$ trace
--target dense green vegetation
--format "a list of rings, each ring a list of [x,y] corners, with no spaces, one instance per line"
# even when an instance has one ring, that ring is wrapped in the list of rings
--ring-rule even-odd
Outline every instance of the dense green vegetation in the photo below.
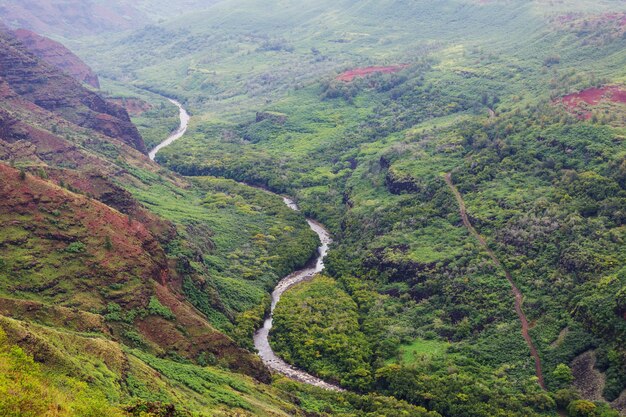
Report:
[[[285,359],[311,371],[324,379],[335,379],[340,385],[356,389],[366,388],[372,378],[369,362],[371,355],[367,342],[359,327],[357,306],[347,293],[338,288],[333,280],[321,277],[309,285],[302,285],[288,292],[281,302],[281,308],[274,316],[274,323],[279,331],[273,333],[272,342],[277,352]]]
[[[439,417],[436,414],[386,396],[330,393],[282,379],[277,380],[276,387],[262,386],[250,379],[214,366],[200,366],[156,357],[136,349],[128,349],[100,337],[82,335],[2,318],[0,322],[0,393],[0,413],[7,416],[175,416],[230,416],[234,412],[244,416],[305,416],[335,415],[345,417],[370,416],[394,416],[398,413],[419,417]],[[31,341],[28,347],[22,349],[14,341],[27,336]]]
[[[626,118],[626,104],[604,102],[571,110],[559,102],[562,96],[591,87],[625,84],[624,2],[574,0],[562,2],[503,0],[265,2],[224,0],[201,12],[103,38],[75,39],[70,43],[100,72],[112,97],[141,98],[152,107],[133,118],[151,146],[176,126],[175,111],[158,93],[181,100],[194,115],[187,135],[157,155],[159,164],[192,178],[189,183],[127,163],[118,164],[136,180],[118,182],[151,211],[174,223],[179,235],[166,243],[167,257],[178,273],[182,293],[212,324],[252,351],[251,337],[266,313],[271,289],[281,276],[306,263],[318,241],[300,214],[289,210],[277,197],[234,181],[240,181],[294,196],[305,214],[326,224],[334,238],[324,275],[285,292],[276,310],[270,343],[285,360],[353,391],[344,393],[325,392],[277,377],[271,387],[258,388],[218,367],[225,365],[207,352],[189,361],[170,352],[152,352],[133,327],[135,318],[153,317],[170,322],[174,313],[154,298],[141,308],[111,304],[97,311],[122,330],[130,362],[156,370],[174,387],[154,391],[149,378],[125,379],[130,397],[167,403],[181,392],[191,398],[190,411],[235,409],[241,413],[257,413],[257,403],[271,403],[285,413],[319,415],[529,416],[554,415],[614,417],[608,403],[622,410],[626,379]],[[521,291],[531,337],[541,357],[547,392],[538,386],[535,365],[522,334],[505,268]],[[597,368],[607,382],[596,387],[602,398],[583,398],[576,392],[587,375],[570,367],[578,356],[594,350]],[[463,197],[469,218],[503,267],[498,267],[463,224],[456,199],[442,177],[448,173]],[[335,77],[342,70],[365,66],[407,64],[401,71],[342,82]],[[70,243],[54,257],[76,259],[90,250],[90,240]],[[7,265],[14,267],[15,259],[0,259],[0,277]],[[127,404],[106,391],[111,405]],[[115,160],[115,149],[95,149]]]
[[[308,227],[302,215],[286,207],[280,197],[229,180],[205,177],[194,180],[192,189],[183,190],[156,176],[151,176],[143,172],[143,178],[150,186],[129,189],[139,200],[155,213],[176,223],[180,238],[170,243],[167,249],[169,256],[176,260],[176,271],[183,275],[183,290],[190,301],[209,318],[212,324],[236,337],[243,346],[251,347],[251,335],[264,316],[268,293],[282,276],[305,264],[312,255],[319,242],[317,236]]]
[[[143,71],[136,83],[156,84],[182,95],[198,115],[189,135],[160,154],[159,161],[186,175],[216,175],[254,183],[297,196],[304,211],[330,226],[337,243],[329,255],[328,274],[339,280],[307,284],[286,295],[278,308],[273,343],[285,358],[313,372],[357,389],[385,392],[448,415],[489,415],[501,406],[514,414],[553,412],[558,403],[536,391],[533,363],[520,333],[508,282],[462,225],[455,200],[441,177],[449,171],[465,198],[471,218],[525,295],[524,308],[531,323],[531,335],[540,352],[548,387],[553,392],[572,385],[555,370],[584,351],[598,348],[599,365],[606,373],[605,399],[612,402],[624,388],[623,329],[621,287],[624,192],[621,105],[604,106],[590,122],[580,121],[551,101],[567,93],[602,83],[622,81],[623,39],[605,37],[600,49],[592,34],[573,30],[554,16],[589,11],[589,2],[564,6],[530,5],[505,8],[497,2],[492,5],[459,7],[454,13],[466,22],[463,42],[453,41],[456,28],[436,29],[442,22],[436,5],[423,13],[408,13],[394,33],[406,35],[386,48],[372,42],[386,27],[369,28],[366,16],[353,9],[340,21],[348,28],[368,28],[369,38],[332,46],[329,25],[312,37],[287,36],[293,47],[275,43],[272,58],[261,49],[214,58],[209,79],[221,110],[199,98],[206,96],[190,79],[162,82],[159,62],[132,64]],[[276,58],[298,58],[313,47],[340,63],[347,48],[355,54],[351,62],[411,63],[408,68],[396,74],[373,76],[347,84],[330,78],[339,65],[327,67],[325,80],[294,85],[277,66],[265,90],[245,89],[229,76]],[[154,28],[131,43],[169,48],[170,42],[159,31],[187,40],[189,56],[207,53],[204,48],[195,52],[190,46],[205,29],[191,25],[185,33],[169,27]],[[485,409],[477,410],[478,398],[470,397],[462,410],[457,401],[444,401],[464,392],[444,374],[452,366],[458,369],[465,387],[487,381]],[[280,82],[295,87],[280,98],[274,88],[269,104],[259,105],[258,94]],[[488,33],[478,33],[480,19],[503,21],[512,10],[518,13],[513,23],[490,26]],[[428,375],[445,389],[420,397],[421,380]],[[539,35],[529,38],[518,33],[519,25],[535,26]],[[283,9],[284,19],[308,20],[307,9],[296,17],[290,8]],[[407,35],[402,25],[410,21],[429,22]],[[344,327],[332,326],[334,313],[343,319]],[[349,346],[355,354],[340,354],[336,346]],[[386,380],[386,375],[403,375],[403,382]],[[527,397],[518,404],[511,396],[522,392]],[[232,41],[215,31],[212,35],[226,44]],[[278,39],[282,29],[264,28]],[[234,103],[245,109],[242,114],[232,112]],[[440,43],[424,42],[423,32]],[[116,54],[128,53],[120,41]],[[254,120],[250,112],[265,111]],[[390,8],[376,17],[385,20]]]
[[[110,406],[105,396],[99,391],[89,388],[87,384],[72,378],[47,374],[32,358],[19,347],[8,342],[6,334],[0,326],[0,414],[7,416],[70,416],[74,415],[87,416],[93,416],[105,414],[112,416],[123,416],[122,411]]]

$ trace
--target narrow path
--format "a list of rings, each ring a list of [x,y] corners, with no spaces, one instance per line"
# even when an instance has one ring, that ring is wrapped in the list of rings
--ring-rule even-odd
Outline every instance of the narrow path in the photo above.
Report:
[[[496,266],[503,270],[507,279],[511,286],[515,301],[515,310],[521,323],[522,329],[522,334],[530,350],[531,354],[535,362],[535,368],[538,382],[542,389],[546,390],[544,379],[542,371],[541,362],[538,352],[529,333],[529,324],[522,307],[523,303],[523,295],[515,283],[510,273],[501,263],[494,252],[489,247],[486,241],[472,225],[467,214],[465,203],[461,194],[452,181],[452,175],[449,173],[445,175],[445,181],[455,196],[458,204],[460,213],[464,224],[470,233],[479,243],[485,250]]]
[[[332,241],[330,234],[322,225],[310,219],[307,219],[309,226],[319,237],[322,244],[318,249],[316,257],[304,269],[294,272],[281,280],[277,285],[272,293],[271,300],[271,310],[269,315],[266,319],[262,328],[257,331],[254,336],[254,343],[264,364],[269,368],[275,371],[295,380],[329,390],[344,391],[342,388],[324,381],[287,363],[275,354],[269,343],[269,335],[273,322],[272,314],[282,294],[296,284],[310,280],[324,269],[324,258]],[[172,99],[168,99],[179,108],[180,122],[180,127],[165,140],[149,152],[149,158],[153,161],[159,151],[185,135],[190,120],[190,116],[180,103]],[[285,204],[293,210],[299,211],[297,204],[292,200],[286,197],[282,197]],[[276,195],[267,190],[263,191]]]

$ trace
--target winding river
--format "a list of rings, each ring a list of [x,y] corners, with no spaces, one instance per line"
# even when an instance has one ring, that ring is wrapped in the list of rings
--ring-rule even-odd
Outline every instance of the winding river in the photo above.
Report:
[[[166,140],[157,145],[154,149],[149,152],[149,156],[151,160],[154,160],[158,152],[162,149],[170,145],[175,141],[183,137],[187,130],[190,119],[190,116],[179,101],[167,98],[170,102],[178,107],[179,111],[180,124],[178,129],[173,132],[168,136]]]
[[[332,241],[328,231],[320,224],[307,218],[307,221],[312,230],[317,233],[322,244],[318,249],[317,257],[311,262],[309,266],[301,270],[296,271],[284,278],[279,282],[272,293],[271,300],[271,309],[270,314],[266,319],[262,328],[257,331],[254,336],[254,343],[259,355],[265,364],[271,369],[287,376],[295,380],[330,390],[342,390],[339,388],[292,366],[287,363],[275,354],[269,343],[269,333],[272,327],[274,310],[283,293],[296,284],[310,280],[324,269],[324,264],[323,260],[328,250],[329,245]],[[297,205],[290,199],[283,197],[283,199],[290,208],[297,211],[298,209]]]
[[[283,293],[298,283],[310,280],[324,269],[324,258],[332,241],[329,232],[320,224],[310,219],[306,219],[310,227],[319,237],[321,242],[316,256],[305,268],[294,272],[281,280],[277,285],[271,295],[271,308],[269,316],[265,320],[263,327],[254,334],[254,344],[264,364],[272,370],[298,381],[330,390],[343,391],[340,387],[330,384],[287,363],[275,354],[269,343],[269,333],[272,327],[274,310]],[[165,140],[149,152],[149,158],[153,161],[159,151],[185,135],[190,119],[189,114],[177,100],[167,99],[179,108],[180,122],[180,127]],[[286,197],[282,197],[286,205],[292,210],[299,211],[297,204],[292,200]]]

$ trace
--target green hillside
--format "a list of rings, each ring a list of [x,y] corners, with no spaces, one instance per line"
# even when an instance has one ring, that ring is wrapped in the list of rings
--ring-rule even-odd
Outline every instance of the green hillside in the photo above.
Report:
[[[4,109],[104,160],[88,164],[113,175],[113,183],[150,214],[125,215],[146,225],[162,249],[138,253],[131,261],[112,251],[110,263],[101,260],[107,232],[90,233],[71,216],[84,200],[72,200],[56,188],[45,215],[24,209],[17,220],[8,204],[4,221],[36,222],[35,228],[12,225],[0,234],[0,294],[12,303],[37,303],[38,309],[76,308],[95,322],[96,339],[108,347],[94,355],[89,331],[35,316],[3,313],[0,368],[23,360],[36,388],[49,376],[54,383],[42,403],[67,402],[67,416],[82,407],[111,407],[111,413],[167,412],[151,408],[174,404],[178,412],[202,415],[411,416],[617,416],[626,413],[626,6],[623,1],[467,0],[297,1],[224,0],[216,2],[176,2],[168,14],[159,2],[138,2],[151,23],[119,32],[86,37],[66,34],[65,42],[101,76],[103,94],[137,110],[131,117],[150,148],[176,126],[176,111],[164,97],[179,99],[193,117],[187,134],[156,156],[161,168],[120,147],[90,141],[25,110]],[[276,309],[270,343],[284,360],[349,391],[327,392],[269,374],[253,354],[252,334],[262,323],[274,284],[308,260],[318,242],[306,225],[304,215],[323,223],[334,236],[323,275],[286,291]],[[13,181],[19,184],[20,167],[27,180],[68,184],[69,173],[56,177],[51,168],[90,173],[42,151],[33,158],[14,158]],[[17,335],[26,332],[61,351],[38,364],[38,351],[28,350]],[[167,292],[139,271],[168,264]],[[93,284],[79,257],[102,261],[106,277]],[[50,243],[50,223],[83,245]],[[303,212],[293,212],[276,196],[242,182],[294,197]],[[68,373],[74,347],[90,366]],[[8,200],[27,199],[34,193],[17,186]],[[32,265],[34,250],[42,260],[37,268]],[[26,286],[33,268],[38,282]],[[126,364],[120,371],[110,357]],[[63,387],[77,385],[75,394]]]

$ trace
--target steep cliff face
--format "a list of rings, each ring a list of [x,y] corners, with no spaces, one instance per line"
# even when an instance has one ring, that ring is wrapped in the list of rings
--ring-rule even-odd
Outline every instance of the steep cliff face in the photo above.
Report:
[[[63,45],[46,37],[25,29],[17,29],[12,33],[29,51],[42,60],[68,74],[80,82],[91,86],[99,90],[100,86],[98,77],[89,66]]]
[[[89,128],[108,136],[119,140],[129,145],[143,153],[147,153],[146,147],[137,129],[132,123],[128,114],[124,109],[112,103],[109,103],[97,94],[84,88],[80,83],[73,78],[41,60],[27,50],[25,46],[15,37],[11,34],[0,32],[0,76],[14,92],[26,100],[63,118],[82,127]]]

